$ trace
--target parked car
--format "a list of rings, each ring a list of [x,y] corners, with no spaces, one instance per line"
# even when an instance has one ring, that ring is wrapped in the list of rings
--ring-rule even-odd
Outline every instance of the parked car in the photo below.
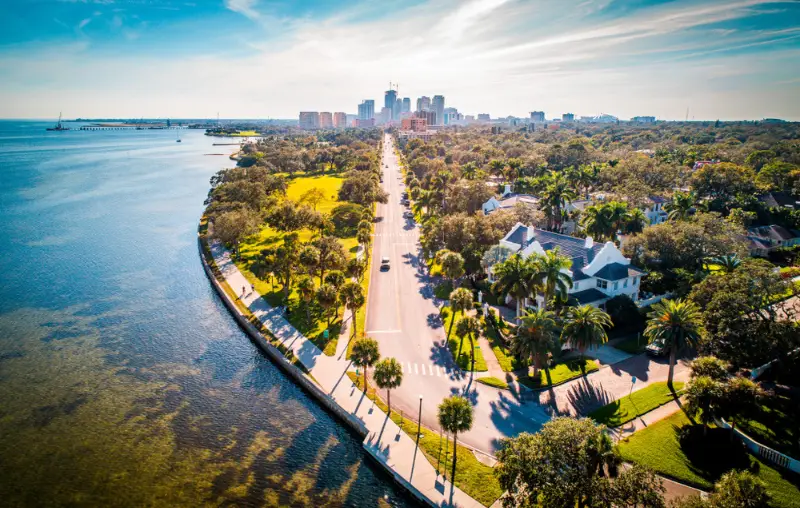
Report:
[[[414,217],[412,212],[410,211],[405,211],[403,215],[404,218],[412,218]]]
[[[381,258],[381,263],[380,267],[381,271],[388,270],[390,269],[390,261],[388,257],[385,256]]]
[[[410,201],[407,199],[403,199],[402,201],[401,199],[401,204],[405,206],[406,206],[410,205]]]
[[[670,343],[663,340],[656,340],[649,344],[646,348],[646,353],[649,355],[658,357],[667,355],[670,351]]]

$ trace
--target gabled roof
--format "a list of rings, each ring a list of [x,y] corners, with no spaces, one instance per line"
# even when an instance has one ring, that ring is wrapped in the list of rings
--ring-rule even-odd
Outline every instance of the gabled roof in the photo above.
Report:
[[[598,270],[594,275],[594,277],[610,281],[615,281],[644,274],[645,272],[630,265],[625,265],[618,263],[611,263]]]
[[[594,287],[589,289],[570,294],[569,297],[570,299],[575,298],[579,304],[583,305],[605,300],[611,298]]]
[[[659,196],[652,195],[654,196],[649,196],[648,199],[652,202],[656,204],[663,204],[669,202],[670,200],[666,198]]]
[[[784,207],[800,208],[800,201],[787,192],[770,192],[759,196],[759,200],[767,206],[779,208]]]
[[[752,227],[747,229],[747,236],[754,239],[772,241],[784,241],[800,237],[800,231],[790,230],[778,225],[770,225],[766,226]]]

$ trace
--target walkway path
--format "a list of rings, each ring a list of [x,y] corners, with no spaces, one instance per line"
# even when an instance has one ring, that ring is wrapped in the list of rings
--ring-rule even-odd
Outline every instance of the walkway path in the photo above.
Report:
[[[300,362],[310,371],[317,382],[342,408],[363,422],[368,431],[363,447],[379,461],[387,465],[400,482],[409,484],[435,504],[441,506],[480,507],[479,503],[442,478],[418,448],[415,441],[405,433],[355,387],[346,375],[351,363],[338,350],[346,345],[337,345],[337,355],[330,357],[324,355],[321,350],[286,321],[277,309],[272,308],[257,292],[250,290],[250,284],[231,260],[229,252],[217,242],[210,247],[213,257],[224,278],[237,294],[246,294],[240,300],[287,348],[291,349]]]
[[[674,400],[642,415],[618,427],[607,429],[616,442],[628,437],[634,433],[644,429],[657,422],[673,414],[681,409],[681,405],[686,401],[682,399],[681,404]]]

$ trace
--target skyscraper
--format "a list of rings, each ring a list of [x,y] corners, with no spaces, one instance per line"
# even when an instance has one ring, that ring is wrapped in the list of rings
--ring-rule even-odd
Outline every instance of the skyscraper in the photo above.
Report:
[[[562,122],[573,122],[575,117],[574,118],[574,114],[570,113],[566,113],[562,115]]]
[[[343,112],[335,112],[333,115],[333,128],[342,128],[346,127],[347,123],[346,119],[347,115]]]
[[[404,113],[409,113],[411,110],[411,103],[410,98],[407,97],[402,99],[402,108],[401,112]]]
[[[436,125],[443,125],[444,117],[445,97],[441,95],[434,95],[432,102],[432,107],[436,114]]]
[[[542,111],[534,111],[530,113],[530,118],[532,122],[544,122],[545,120],[545,113]]]
[[[319,128],[333,128],[333,115],[329,112],[319,112]]]
[[[307,130],[319,128],[319,112],[299,112],[299,127],[302,129],[307,129]]]
[[[395,105],[393,109],[393,116],[392,114],[393,119],[399,119],[401,115],[402,109],[402,99],[398,98],[395,102]]]
[[[364,100],[358,107],[358,118],[364,120],[371,119],[375,117],[375,100]]]
[[[422,96],[417,99],[416,110],[417,111],[425,111],[430,109],[430,98],[426,96]]]
[[[384,107],[388,108],[393,112],[396,106],[397,96],[397,91],[391,89],[385,92],[385,98]]]

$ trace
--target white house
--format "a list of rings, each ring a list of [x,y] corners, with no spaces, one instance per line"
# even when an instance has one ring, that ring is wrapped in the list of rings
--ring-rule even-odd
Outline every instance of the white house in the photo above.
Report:
[[[634,266],[629,261],[612,242],[594,243],[591,237],[582,239],[547,231],[517,223],[505,237],[500,241],[500,245],[527,258],[534,253],[543,254],[558,247],[561,254],[570,257],[572,261],[571,269],[564,271],[573,279],[573,286],[568,292],[570,297],[576,299],[579,304],[590,304],[601,308],[609,298],[625,293],[634,301],[638,301],[641,278],[647,273]],[[535,302],[526,300],[525,305],[541,306],[543,298],[539,295]],[[488,269],[489,281],[494,282],[492,265]]]
[[[530,207],[534,209],[538,209],[539,199],[535,196],[524,194],[506,194],[499,199],[494,197],[492,197],[482,205],[483,214],[487,215],[499,209],[508,209],[512,208],[519,203]]]
[[[650,205],[645,207],[643,211],[649,222],[649,225],[654,225],[664,223],[668,218],[668,214],[664,209],[665,204],[669,203],[669,200],[665,198],[657,196],[651,196],[648,198]]]

